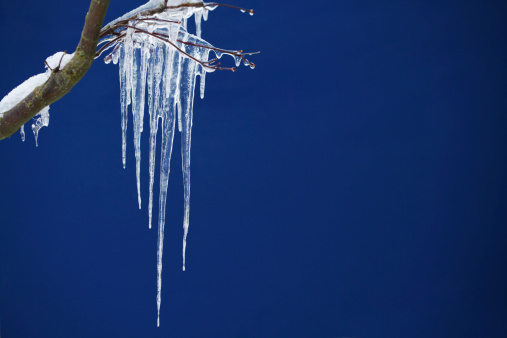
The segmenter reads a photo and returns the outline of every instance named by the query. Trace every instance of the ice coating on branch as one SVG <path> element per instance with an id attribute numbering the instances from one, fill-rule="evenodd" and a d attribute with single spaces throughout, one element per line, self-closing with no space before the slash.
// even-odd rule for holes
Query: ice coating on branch
<path id="1" fill-rule="evenodd" d="M 57 52 L 45 60 L 45 64 L 46 72 L 31 77 L 15 88 L 4 97 L 0 102 L 0 118 L 2 118 L 4 113 L 8 111 L 28 96 L 33 91 L 38 87 L 44 84 L 49 78 L 53 70 L 60 70 L 64 68 L 75 54 L 67 54 L 64 52 Z M 34 118 L 34 122 L 32 125 L 32 129 L 34 133 L 36 142 L 36 146 L 38 146 L 38 133 L 41 128 L 49 125 L 49 105 L 40 111 Z M 24 125 L 20 131 L 23 142 L 25 139 Z"/>
<path id="2" fill-rule="evenodd" d="M 105 27 L 112 26 L 116 23 L 136 16 L 140 13 L 146 11 L 155 9 L 159 7 L 164 6 L 164 0 L 150 0 L 145 4 L 135 9 L 112 21 L 108 23 Z M 166 6 L 175 7 L 181 5 L 185 3 L 198 4 L 204 2 L 201 0 L 169 0 Z M 191 16 L 192 12 L 186 14 L 188 7 L 180 9 L 180 11 L 185 14 L 180 14 L 183 18 L 186 15 Z"/>
<path id="3" fill-rule="evenodd" d="M 164 6 L 164 0 L 150 0 L 145 4 L 133 10 L 114 20 L 108 23 L 105 27 L 111 26 L 115 24 L 116 22 L 124 20 L 133 17 L 139 13 L 148 10 L 154 9 L 160 6 Z"/>
<path id="4" fill-rule="evenodd" d="M 141 162 L 141 134 L 143 130 L 145 104 L 147 100 L 150 130 L 149 141 L 149 173 L 148 224 L 151 229 L 153 217 L 153 197 L 157 134 L 160 125 L 162 137 L 160 165 L 160 185 L 158 209 L 157 276 L 157 327 L 160 323 L 163 243 L 166 212 L 167 192 L 173 143 L 176 126 L 181 133 L 181 147 L 184 195 L 183 239 L 182 255 L 184 271 L 186 260 L 186 244 L 189 226 L 190 198 L 190 157 L 194 94 L 197 81 L 195 77 L 200 76 L 199 88 L 201 99 L 204 95 L 206 73 L 220 68 L 215 59 L 221 58 L 223 54 L 232 55 L 237 66 L 245 58 L 237 52 L 217 49 L 200 37 L 202 19 L 207 20 L 208 11 L 215 9 L 217 5 L 208 5 L 200 1 L 178 0 L 168 1 L 166 10 L 143 17 L 141 13 L 164 5 L 164 0 L 153 0 L 105 26 L 114 29 L 114 34 L 101 40 L 104 50 L 113 49 L 105 59 L 106 63 L 119 63 L 121 95 L 122 160 L 124 168 L 126 161 L 126 135 L 129 106 L 131 106 L 139 208 L 141 208 L 140 166 Z M 187 20 L 195 14 L 196 35 L 187 32 Z M 212 50 L 217 57 L 208 63 L 209 55 Z M 198 6 L 179 5 L 191 3 Z M 245 60 L 245 65 L 251 64 Z"/>

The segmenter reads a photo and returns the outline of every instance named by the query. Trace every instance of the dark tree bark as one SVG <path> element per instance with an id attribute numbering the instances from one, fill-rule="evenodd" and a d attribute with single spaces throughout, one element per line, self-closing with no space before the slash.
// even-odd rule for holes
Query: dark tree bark
<path id="1" fill-rule="evenodd" d="M 77 82 L 79 82 L 89 69 L 95 57 L 98 40 L 101 29 L 110 0 L 91 0 L 90 8 L 86 17 L 85 22 L 80 41 L 76 49 L 74 56 L 66 66 L 62 70 L 53 72 L 48 80 L 42 85 L 33 90 L 28 96 L 11 109 L 3 114 L 3 118 L 0 118 L 0 140 L 9 137 L 45 107 L 55 102 L 68 93 Z"/>

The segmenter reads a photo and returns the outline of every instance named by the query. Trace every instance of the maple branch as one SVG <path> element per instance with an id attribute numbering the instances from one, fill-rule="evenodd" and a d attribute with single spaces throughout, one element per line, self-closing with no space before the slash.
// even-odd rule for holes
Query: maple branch
<path id="1" fill-rule="evenodd" d="M 85 22 L 79 43 L 74 54 L 74 56 L 62 70 L 52 72 L 48 80 L 42 85 L 36 88 L 22 100 L 9 110 L 5 112 L 0 120 L 0 140 L 9 137 L 45 107 L 53 103 L 61 98 L 69 92 L 77 82 L 79 82 L 89 69 L 95 57 L 99 35 L 110 0 L 91 0 L 90 7 Z"/>

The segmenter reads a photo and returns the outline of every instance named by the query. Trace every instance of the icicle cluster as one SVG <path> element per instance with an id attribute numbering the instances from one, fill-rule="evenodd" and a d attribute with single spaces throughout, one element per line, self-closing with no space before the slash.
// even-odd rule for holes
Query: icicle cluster
<path id="1" fill-rule="evenodd" d="M 233 55 L 237 67 L 242 62 L 253 69 L 254 65 L 244 58 L 242 51 L 227 51 L 215 48 L 201 38 L 201 19 L 207 20 L 208 11 L 216 8 L 216 4 L 205 4 L 200 1 L 169 1 L 166 6 L 162 0 L 153 0 L 139 8 L 110 23 L 105 27 L 114 30 L 100 42 L 103 46 L 97 55 L 110 48 L 114 49 L 104 60 L 119 65 L 121 96 L 122 160 L 125 168 L 127 142 L 126 137 L 129 105 L 132 111 L 138 199 L 139 207 L 141 209 L 141 188 L 140 184 L 141 160 L 141 134 L 144 129 L 145 102 L 148 102 L 149 127 L 150 131 L 149 144 L 149 195 L 148 208 L 150 229 L 152 224 L 153 194 L 157 132 L 160 124 L 162 133 L 158 230 L 157 273 L 157 327 L 160 321 L 162 258 L 168 181 L 170 170 L 170 163 L 176 125 L 181 134 L 182 165 L 184 186 L 183 253 L 183 270 L 185 270 L 185 261 L 186 241 L 189 224 L 190 190 L 190 157 L 194 94 L 198 75 L 200 79 L 200 98 L 204 97 L 206 72 L 211 72 L 217 69 L 236 69 L 219 67 L 217 61 L 224 54 Z M 187 21 L 193 14 L 195 18 L 196 34 L 190 34 L 187 30 Z M 144 16 L 141 14 L 163 5 L 165 10 L 156 14 Z M 215 59 L 208 61 L 211 50 L 216 55 Z M 198 4 L 196 6 L 181 5 L 184 3 Z"/>

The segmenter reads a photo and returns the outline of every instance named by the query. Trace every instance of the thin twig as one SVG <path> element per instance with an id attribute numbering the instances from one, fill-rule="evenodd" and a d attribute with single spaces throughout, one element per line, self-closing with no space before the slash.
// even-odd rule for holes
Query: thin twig
<path id="1" fill-rule="evenodd" d="M 236 71 L 236 67 L 227 68 L 229 67 L 219 67 L 210 65 L 205 62 L 201 60 L 197 59 L 184 51 L 180 48 L 174 43 L 167 38 L 160 36 L 163 34 L 152 33 L 134 26 L 126 25 L 125 25 L 121 27 L 124 27 L 134 29 L 138 32 L 141 32 L 150 35 L 163 41 L 170 44 L 172 46 L 179 52 L 198 63 L 202 66 L 206 68 L 218 70 L 227 70 Z"/>

